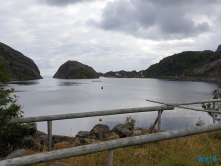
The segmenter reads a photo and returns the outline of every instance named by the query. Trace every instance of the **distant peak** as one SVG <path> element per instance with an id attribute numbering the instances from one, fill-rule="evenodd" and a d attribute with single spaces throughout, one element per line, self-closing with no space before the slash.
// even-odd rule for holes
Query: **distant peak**
<path id="1" fill-rule="evenodd" d="M 221 52 L 221 46 L 220 44 L 215 52 Z"/>

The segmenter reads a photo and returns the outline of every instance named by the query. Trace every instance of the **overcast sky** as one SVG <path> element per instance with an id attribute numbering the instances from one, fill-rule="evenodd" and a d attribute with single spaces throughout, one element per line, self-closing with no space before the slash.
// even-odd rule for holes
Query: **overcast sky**
<path id="1" fill-rule="evenodd" d="M 92 67 L 98 72 L 103 72 L 124 70 L 128 71 L 135 70 L 137 71 L 144 70 L 153 64 L 158 62 L 163 58 L 184 51 L 197 51 L 210 50 L 215 51 L 221 42 L 221 1 L 217 0 L 17 0 L 0 0 L 0 41 L 24 54 L 26 56 L 34 60 L 41 72 L 42 76 L 50 75 L 53 76 L 60 66 L 68 60 L 76 60 Z"/>

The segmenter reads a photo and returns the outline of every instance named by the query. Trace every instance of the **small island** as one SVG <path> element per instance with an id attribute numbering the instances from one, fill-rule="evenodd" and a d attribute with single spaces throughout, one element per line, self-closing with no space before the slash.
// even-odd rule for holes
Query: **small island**
<path id="1" fill-rule="evenodd" d="M 72 61 L 70 60 L 64 63 L 64 64 L 60 66 L 58 70 L 53 77 L 53 78 L 66 79 L 90 79 L 99 78 L 99 76 L 97 72 L 91 67 L 83 64 L 77 61 Z"/>

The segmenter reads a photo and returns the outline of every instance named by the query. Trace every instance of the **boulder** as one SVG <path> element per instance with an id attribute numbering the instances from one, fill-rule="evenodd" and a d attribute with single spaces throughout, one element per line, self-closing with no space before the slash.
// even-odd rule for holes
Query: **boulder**
<path id="1" fill-rule="evenodd" d="M 103 139 L 104 137 L 104 133 L 108 133 L 109 131 L 109 127 L 106 125 L 101 124 L 97 124 L 97 126 L 96 124 L 90 132 L 90 136 L 100 139 Z"/>
<path id="2" fill-rule="evenodd" d="M 52 146 L 54 146 L 54 144 L 62 142 L 67 142 L 71 141 L 72 137 L 57 135 L 52 135 Z"/>
<path id="3" fill-rule="evenodd" d="M 132 134 L 135 135 L 140 135 L 142 132 L 143 131 L 137 130 L 132 130 Z"/>
<path id="4" fill-rule="evenodd" d="M 77 135 L 75 136 L 81 138 L 85 138 L 89 137 L 90 132 L 88 131 L 79 131 Z"/>
<path id="5" fill-rule="evenodd" d="M 97 72 L 91 67 L 83 64 L 77 61 L 70 61 L 70 60 L 64 63 L 64 64 L 60 66 L 58 70 L 53 77 L 53 78 L 68 79 L 88 79 L 99 78 L 99 76 Z"/>
<path id="6" fill-rule="evenodd" d="M 22 141 L 23 145 L 24 148 L 27 149 L 31 149 L 35 151 L 42 151 L 43 147 L 42 145 L 38 143 L 34 138 L 33 140 L 33 137 L 29 135 L 30 136 L 25 136 Z"/>
<path id="7" fill-rule="evenodd" d="M 115 132 L 120 138 L 124 138 L 132 135 L 131 128 L 132 130 L 132 127 L 128 125 L 123 124 L 119 124 L 115 126 L 111 131 L 111 132 Z"/>
<path id="8" fill-rule="evenodd" d="M 27 151 L 24 149 L 18 149 L 8 155 L 5 159 L 10 159 L 15 158 L 19 156 L 25 152 Z"/>
<path id="9" fill-rule="evenodd" d="M 27 80 L 42 79 L 42 77 L 40 74 L 40 72 L 37 66 L 32 59 L 29 58 L 25 56 L 21 53 L 6 45 L 0 42 L 0 59 L 6 66 L 6 72 L 11 75 L 11 80 L 16 80 L 20 81 L 23 80 Z"/>
<path id="10" fill-rule="evenodd" d="M 105 138 L 107 141 L 110 140 L 119 139 L 120 137 L 114 132 L 113 132 L 109 134 L 105 134 Z"/>

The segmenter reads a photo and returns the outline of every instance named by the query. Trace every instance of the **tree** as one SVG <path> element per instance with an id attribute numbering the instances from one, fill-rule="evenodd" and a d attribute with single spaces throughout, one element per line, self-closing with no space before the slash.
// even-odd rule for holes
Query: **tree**
<path id="1" fill-rule="evenodd" d="M 215 109 L 215 111 L 220 111 L 220 113 L 213 113 L 215 114 L 215 120 L 220 122 L 221 120 L 220 114 L 221 114 L 221 102 L 216 102 Z M 221 84 L 217 85 L 217 88 L 214 90 L 212 92 L 213 99 L 216 99 L 221 98 Z M 211 103 L 203 103 L 202 105 L 202 109 L 203 108 L 206 110 L 212 110 L 212 106 Z M 208 112 L 208 113 L 211 117 L 213 116 L 211 112 Z"/>
<path id="2" fill-rule="evenodd" d="M 10 75 L 6 73 L 6 67 L 0 58 L 0 158 L 5 156 L 7 155 L 16 148 L 15 143 L 16 145 L 17 140 L 22 137 L 26 134 L 28 133 L 28 127 L 24 125 L 20 124 L 8 124 L 9 120 L 13 118 L 21 118 L 22 116 L 21 106 L 16 104 L 17 99 L 16 95 L 11 96 L 14 91 L 14 89 L 7 86 L 10 80 Z"/>

